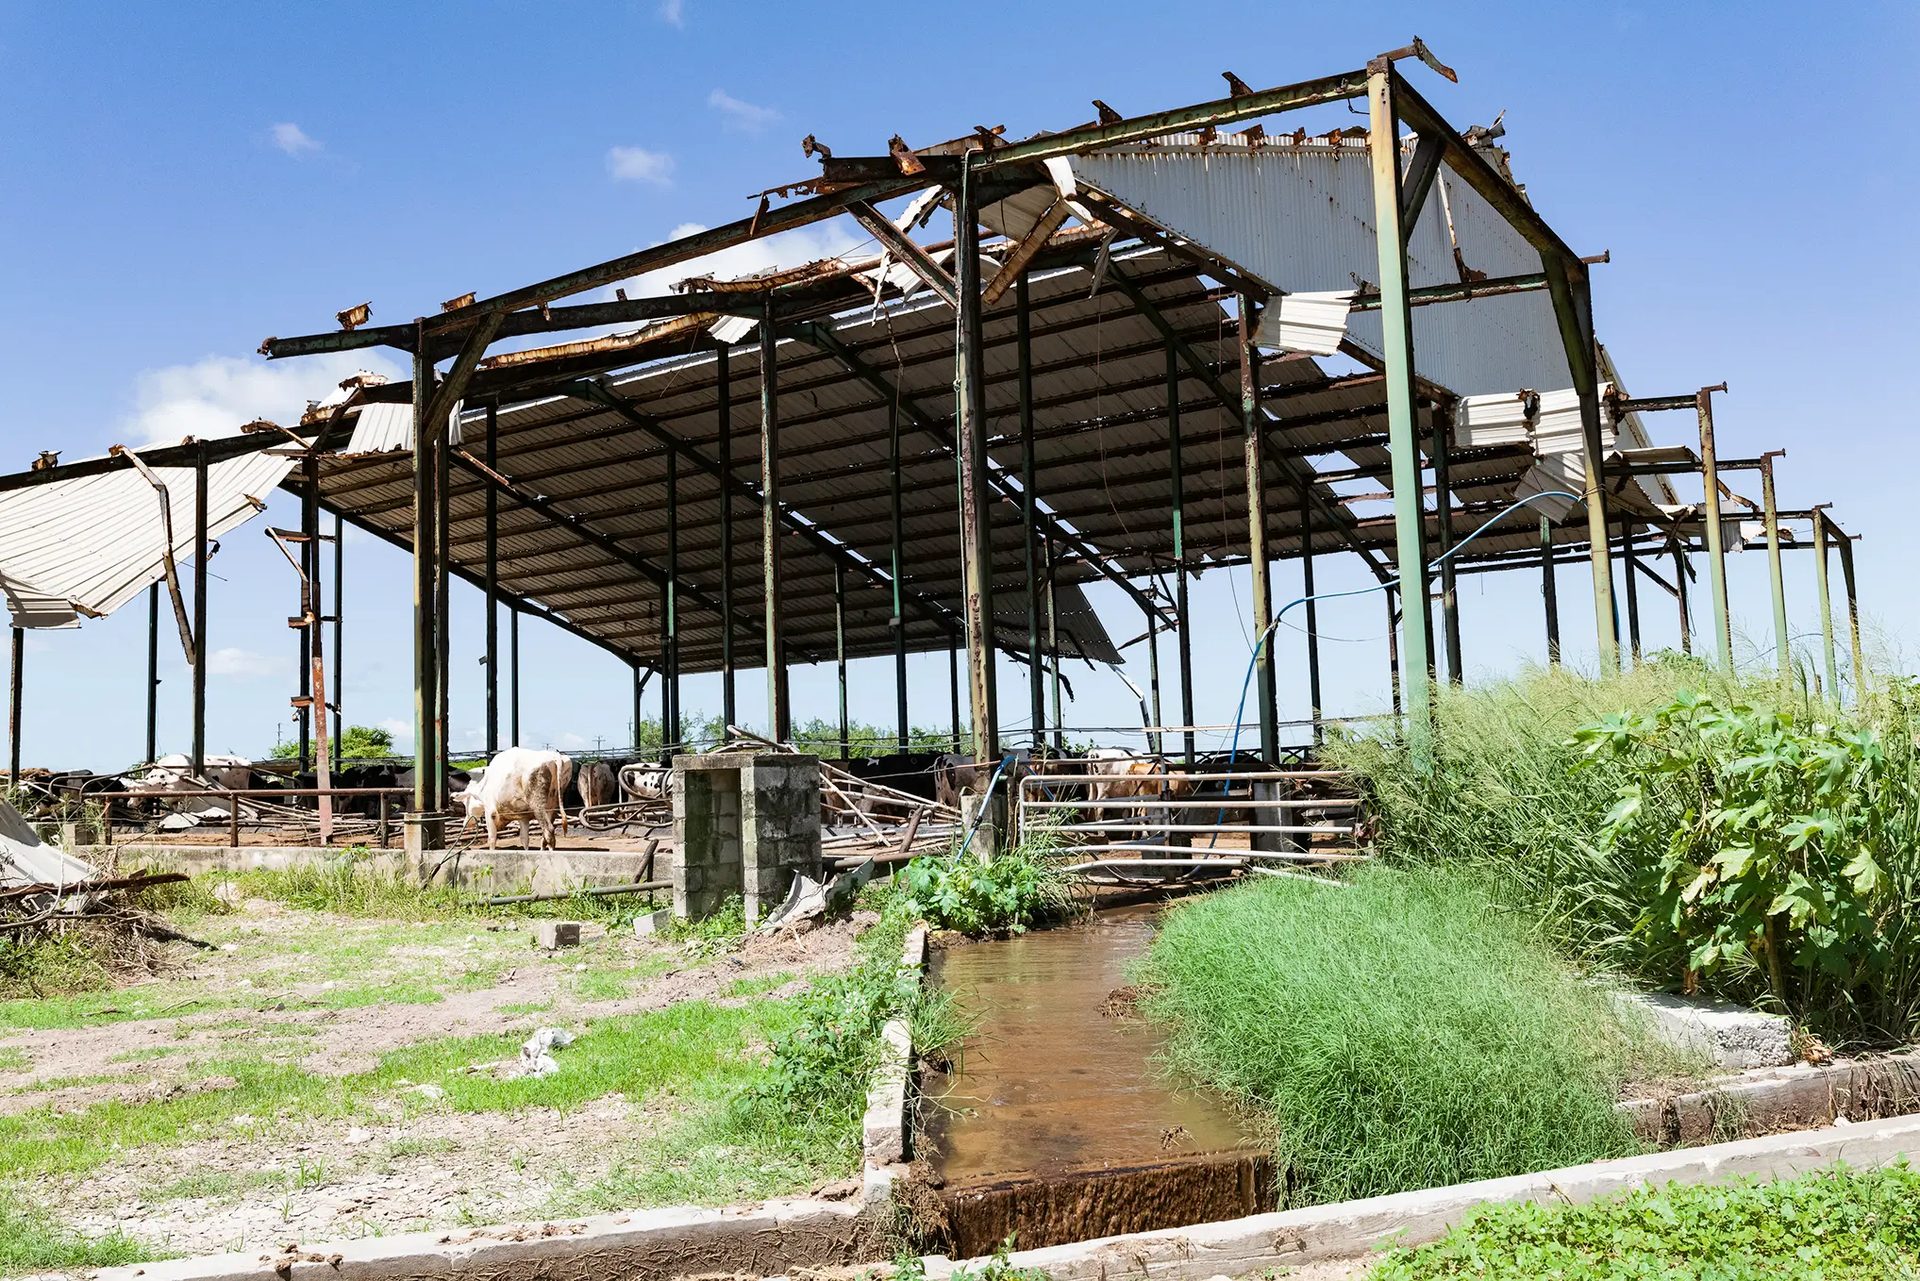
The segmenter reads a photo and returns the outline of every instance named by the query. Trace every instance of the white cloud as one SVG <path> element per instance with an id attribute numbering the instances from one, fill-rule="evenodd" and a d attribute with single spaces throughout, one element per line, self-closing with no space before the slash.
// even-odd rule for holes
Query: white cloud
<path id="1" fill-rule="evenodd" d="M 660 0 L 657 12 L 661 21 L 677 28 L 684 27 L 685 14 L 684 9 L 684 0 Z"/>
<path id="2" fill-rule="evenodd" d="M 377 722 L 377 727 L 387 731 L 391 736 L 396 748 L 411 752 L 413 731 L 414 727 L 411 722 L 397 718 L 386 718 Z"/>
<path id="3" fill-rule="evenodd" d="M 720 88 L 716 88 L 709 94 L 708 103 L 725 117 L 730 126 L 750 132 L 757 132 L 781 117 L 777 110 L 738 99 Z"/>
<path id="4" fill-rule="evenodd" d="M 674 163 L 673 157 L 667 153 L 651 151 L 637 146 L 614 146 L 608 150 L 606 161 L 609 175 L 617 181 L 636 181 L 662 185 L 670 184 Z"/>
<path id="5" fill-rule="evenodd" d="M 589 740 L 576 732 L 568 731 L 559 735 L 558 742 L 561 747 L 571 750 L 583 750 L 591 745 Z"/>
<path id="6" fill-rule="evenodd" d="M 272 144 L 287 155 L 296 157 L 321 150 L 323 144 L 306 133 L 297 123 L 281 122 L 270 126 L 269 134 Z"/>
<path id="7" fill-rule="evenodd" d="M 291 677 L 291 665 L 277 664 L 264 655 L 238 647 L 228 647 L 211 651 L 207 657 L 207 672 L 212 676 L 245 681 L 263 679 L 283 670 Z"/>
<path id="8" fill-rule="evenodd" d="M 667 295 L 678 282 L 697 277 L 711 276 L 721 279 L 740 278 L 848 253 L 863 243 L 840 225 L 829 221 L 742 243 L 626 281 L 620 286 L 630 298 Z M 673 227 L 666 239 L 670 242 L 707 230 L 703 224 L 688 222 Z M 609 299 L 615 296 L 610 288 L 604 296 Z"/>
<path id="9" fill-rule="evenodd" d="M 236 434 L 242 425 L 261 417 L 287 426 L 296 423 L 310 400 L 318 400 L 355 372 L 366 370 L 394 378 L 407 376 L 393 360 L 373 351 L 328 353 L 278 362 L 211 355 L 197 362 L 144 371 L 136 377 L 133 390 L 134 411 L 121 424 L 125 442 L 137 445 L 177 441 L 187 436 L 206 438 Z"/>

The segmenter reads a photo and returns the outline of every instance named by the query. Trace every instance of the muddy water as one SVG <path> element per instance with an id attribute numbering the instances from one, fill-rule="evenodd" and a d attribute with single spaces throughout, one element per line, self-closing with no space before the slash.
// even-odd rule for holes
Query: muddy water
<path id="1" fill-rule="evenodd" d="M 1199 1222 L 1256 1212 L 1271 1205 L 1269 1162 L 1236 1115 L 1218 1097 L 1171 1083 L 1153 1061 L 1166 1042 L 1163 1032 L 1132 1009 L 1126 972 L 1154 937 L 1155 909 L 1143 906 L 1102 912 L 1084 924 L 989 942 L 963 944 L 934 954 L 933 980 L 957 994 L 978 1025 L 959 1052 L 952 1073 L 927 1082 L 930 1098 L 922 1122 L 959 1256 L 986 1253 L 1011 1230 L 1029 1247 L 1120 1232 Z"/>

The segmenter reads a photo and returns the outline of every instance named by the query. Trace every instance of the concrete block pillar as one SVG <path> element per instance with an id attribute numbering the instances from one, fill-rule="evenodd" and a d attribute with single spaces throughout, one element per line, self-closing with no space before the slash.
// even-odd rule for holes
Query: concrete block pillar
<path id="1" fill-rule="evenodd" d="M 718 910 L 732 894 L 742 895 L 749 924 L 782 901 L 796 874 L 818 875 L 821 867 L 821 811 L 818 757 L 784 753 L 723 753 L 675 758 L 674 815 L 679 854 L 673 873 L 673 911 L 680 918 L 702 918 Z"/>

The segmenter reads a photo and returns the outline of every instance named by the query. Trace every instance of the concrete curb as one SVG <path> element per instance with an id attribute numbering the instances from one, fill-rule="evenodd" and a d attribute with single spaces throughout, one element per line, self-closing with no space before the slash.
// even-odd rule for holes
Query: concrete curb
<path id="1" fill-rule="evenodd" d="M 1436 1239 L 1479 1205 L 1553 1199 L 1578 1203 L 1652 1184 L 1702 1183 L 1744 1175 L 1783 1177 L 1842 1162 L 1858 1167 L 1875 1167 L 1920 1150 L 1920 1115 L 1595 1163 L 1569 1168 L 1204 1224 L 1014 1253 L 1010 1261 L 1015 1268 L 1041 1269 L 1052 1281 L 1101 1281 L 1120 1276 L 1168 1281 L 1199 1281 L 1220 1275 L 1239 1276 L 1266 1269 L 1362 1255 L 1387 1246 L 1420 1244 Z M 927 1281 L 945 1281 L 964 1265 L 937 1255 L 926 1259 Z"/>
<path id="2" fill-rule="evenodd" d="M 1785 1128 L 1803 1130 L 1844 1120 L 1858 1122 L 1908 1114 L 1920 1108 L 1920 1050 L 1909 1050 L 1881 1057 L 1840 1060 L 1821 1066 L 1800 1063 L 1787 1067 L 1756 1070 L 1717 1079 L 1701 1090 L 1663 1098 L 1632 1100 L 1621 1104 L 1641 1139 L 1665 1145 L 1700 1143 L 1737 1134 L 1765 1133 Z"/>
<path id="3" fill-rule="evenodd" d="M 609 1276 L 654 1281 L 706 1272 L 758 1273 L 771 1269 L 856 1262 L 861 1251 L 860 1206 L 851 1202 L 784 1200 L 716 1210 L 681 1207 L 598 1216 L 583 1220 L 428 1232 L 364 1239 L 321 1247 L 167 1260 L 100 1270 L 91 1274 L 99 1281 L 412 1281 L 427 1278 L 461 1278 L 470 1281 L 602 1281 Z"/>
<path id="4" fill-rule="evenodd" d="M 870 1083 L 862 1126 L 862 1198 L 870 1206 L 891 1198 L 894 1181 L 903 1174 L 907 1157 L 909 1128 L 908 1103 L 912 1048 L 910 1027 L 905 1019 L 893 1018 L 883 1026 L 881 1055 Z M 918 984 L 922 977 L 926 953 L 928 930 L 924 923 L 911 927 L 904 941 L 900 965 Z"/>

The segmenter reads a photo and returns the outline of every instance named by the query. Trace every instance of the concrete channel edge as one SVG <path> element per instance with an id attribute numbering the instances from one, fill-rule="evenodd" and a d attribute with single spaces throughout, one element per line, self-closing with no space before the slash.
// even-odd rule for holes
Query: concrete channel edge
<path id="1" fill-rule="evenodd" d="M 890 1199 L 895 1181 L 904 1175 L 909 1147 L 909 1091 L 912 1055 L 911 1032 L 907 1019 L 895 1017 L 883 1025 L 880 1057 L 870 1084 L 862 1127 L 862 1200 L 872 1206 Z M 928 926 L 916 923 L 905 936 L 900 963 L 902 970 L 911 974 L 916 985 L 922 980 L 927 950 Z"/>
<path id="2" fill-rule="evenodd" d="M 1738 1176 L 1785 1177 L 1842 1162 L 1858 1167 L 1876 1167 L 1920 1150 L 1920 1114 L 1594 1163 L 1581 1166 L 1247 1217 L 1235 1220 L 1114 1237 L 1013 1253 L 1012 1266 L 1041 1270 L 1053 1281 L 1108 1281 L 1125 1276 L 1164 1281 L 1199 1281 L 1221 1275 L 1237 1276 L 1272 1268 L 1359 1257 L 1392 1245 L 1417 1245 L 1436 1239 L 1481 1205 L 1527 1201 L 1583 1202 L 1645 1186 L 1702 1183 Z M 927 1281 L 944 1281 L 968 1264 L 933 1255 L 926 1260 Z"/>

